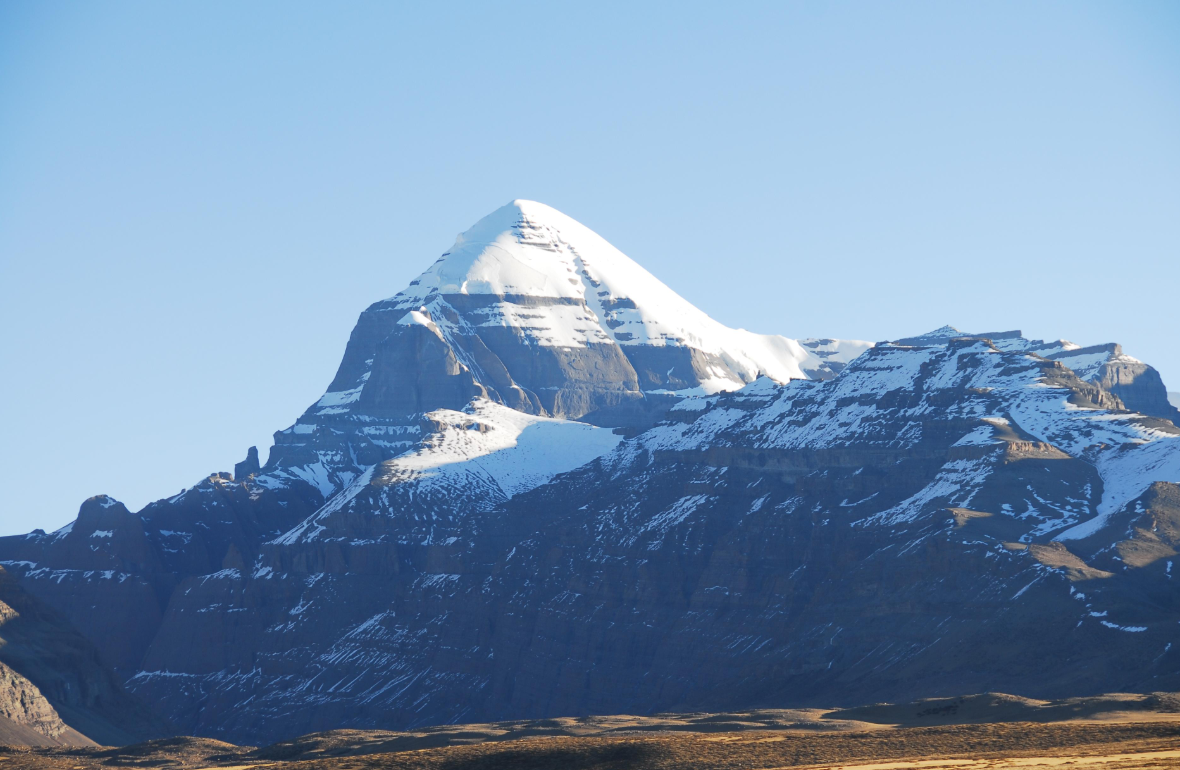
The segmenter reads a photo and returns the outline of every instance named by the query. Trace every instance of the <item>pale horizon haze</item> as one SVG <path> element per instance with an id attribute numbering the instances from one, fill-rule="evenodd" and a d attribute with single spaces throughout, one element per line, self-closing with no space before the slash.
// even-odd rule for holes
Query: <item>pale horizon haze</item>
<path id="1" fill-rule="evenodd" d="M 272 432 L 285 428 L 326 389 L 361 310 L 403 289 L 476 220 L 516 197 L 541 201 L 586 224 L 701 309 L 726 325 L 799 338 L 897 339 L 949 324 L 968 332 L 1022 329 L 1026 336 L 1091 344 L 1114 342 L 1159 370 L 1171 392 L 1180 389 L 1180 4 L 1167 2 L 478 4 L 138 3 L 55 4 L 13 1 L 0 8 L 0 408 L 1 536 L 63 526 L 87 496 L 108 493 L 135 509 L 234 465 L 255 444 L 265 460 Z"/>

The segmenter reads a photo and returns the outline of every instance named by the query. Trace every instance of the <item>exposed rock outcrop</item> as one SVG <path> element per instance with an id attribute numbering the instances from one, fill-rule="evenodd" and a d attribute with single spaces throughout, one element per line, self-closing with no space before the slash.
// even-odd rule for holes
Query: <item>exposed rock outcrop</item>
<path id="1" fill-rule="evenodd" d="M 1166 419 L 1175 423 L 1180 422 L 1180 410 L 1170 403 L 1165 385 L 1157 371 L 1147 364 L 1123 353 L 1120 344 L 1110 344 L 1065 350 L 1049 355 L 1078 372 L 1079 376 L 1118 397 L 1127 408 L 1147 415 Z"/>
<path id="2" fill-rule="evenodd" d="M 259 473 L 261 469 L 259 461 L 259 454 L 256 446 L 251 446 L 248 451 L 245 460 L 235 464 L 233 476 L 235 480 L 244 480 Z"/>
<path id="3" fill-rule="evenodd" d="M 0 662 L 0 716 L 12 722 L 29 728 L 44 738 L 47 745 L 63 745 L 59 740 L 68 732 L 74 732 L 60 718 L 57 713 L 36 687 L 27 679 L 20 675 L 4 664 Z M 78 734 L 78 742 L 65 745 L 85 745 L 89 742 Z"/>

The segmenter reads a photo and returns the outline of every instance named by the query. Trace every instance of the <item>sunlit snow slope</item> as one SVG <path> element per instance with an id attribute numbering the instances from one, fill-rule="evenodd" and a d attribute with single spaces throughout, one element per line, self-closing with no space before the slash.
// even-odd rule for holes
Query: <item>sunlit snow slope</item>
<path id="1" fill-rule="evenodd" d="M 402 308 L 428 304 L 434 297 L 458 294 L 568 301 L 543 304 L 504 302 L 481 314 L 479 327 L 512 326 L 543 346 L 574 347 L 610 342 L 629 347 L 644 345 L 687 347 L 718 356 L 725 365 L 709 372 L 713 377 L 702 384 L 709 393 L 731 388 L 737 379 L 747 383 L 761 373 L 779 381 L 809 377 L 808 372 L 820 371 L 826 359 L 845 362 L 869 347 L 869 343 L 854 341 L 827 344 L 837 355 L 822 357 L 798 342 L 778 335 L 762 335 L 725 327 L 676 294 L 654 276 L 588 228 L 547 205 L 518 199 L 492 213 L 458 237 L 453 247 L 394 301 Z"/>
<path id="2" fill-rule="evenodd" d="M 871 345 L 863 341 L 798 340 L 727 328 L 690 304 L 594 232 L 556 210 L 536 202 L 517 200 L 493 212 L 458 237 L 451 249 L 401 293 L 368 309 L 355 330 L 348 353 L 328 393 L 318 402 L 315 414 L 338 414 L 375 402 L 380 396 L 381 343 L 393 334 L 420 339 L 451 352 L 455 369 L 466 369 L 494 400 L 528 411 L 573 418 L 635 399 L 642 394 L 711 393 L 740 387 L 762 374 L 779 381 L 804 378 L 827 379 Z M 405 402 L 394 406 L 403 409 L 421 404 Z"/>
<path id="3" fill-rule="evenodd" d="M 317 487 L 326 498 L 348 486 L 366 468 L 415 448 L 426 437 L 419 417 L 438 410 L 463 411 L 476 402 L 491 402 L 528 415 L 575 420 L 634 433 L 656 423 L 682 398 L 737 389 L 763 375 L 781 383 L 794 379 L 828 380 L 870 346 L 869 342 L 826 339 L 798 340 L 731 329 L 710 318 L 588 228 L 546 205 L 519 199 L 489 214 L 456 238 L 455 244 L 402 292 L 367 309 L 357 322 L 337 373 L 327 392 L 291 427 L 279 433 L 262 483 L 302 480 Z"/>

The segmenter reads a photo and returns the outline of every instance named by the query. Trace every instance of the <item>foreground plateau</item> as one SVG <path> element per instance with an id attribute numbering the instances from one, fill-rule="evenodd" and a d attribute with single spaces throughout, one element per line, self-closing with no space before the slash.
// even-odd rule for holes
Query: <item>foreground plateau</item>
<path id="1" fill-rule="evenodd" d="M 170 738 L 121 748 L 27 749 L 0 748 L 0 763 L 14 770 L 100 770 L 127 768 L 322 770 L 491 770 L 495 768 L 559 768 L 574 770 L 601 768 L 838 768 L 850 770 L 1008 769 L 1065 766 L 1099 769 L 1180 767 L 1180 698 L 1172 694 L 1112 695 L 1055 702 L 1032 701 L 999 693 L 839 710 L 763 710 L 731 713 L 567 718 L 439 727 L 406 732 L 344 730 L 315 734 L 257 749 L 201 738 Z"/>

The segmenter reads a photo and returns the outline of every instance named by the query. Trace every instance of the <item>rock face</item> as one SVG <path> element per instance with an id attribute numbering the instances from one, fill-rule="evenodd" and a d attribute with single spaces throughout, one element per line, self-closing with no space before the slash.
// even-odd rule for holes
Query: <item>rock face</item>
<path id="1" fill-rule="evenodd" d="M 57 743 L 57 739 L 70 729 L 40 692 L 29 680 L 14 671 L 6 665 L 0 663 L 0 717 L 9 722 L 27 727 L 40 736 L 45 743 Z M 9 608 L 0 606 L 0 614 Z"/>
<path id="2" fill-rule="evenodd" d="M 1049 357 L 1059 360 L 1079 372 L 1080 376 L 1119 397 L 1127 408 L 1144 414 L 1163 418 L 1175 422 L 1180 422 L 1180 411 L 1171 402 L 1158 372 L 1148 365 L 1122 352 L 1121 346 L 1113 344 L 1061 351 Z"/>
<path id="3" fill-rule="evenodd" d="M 215 474 L 179 495 L 151 504 L 134 516 L 120 503 L 102 494 L 83 503 L 76 521 L 56 532 L 0 539 L 3 565 L 20 576 L 23 588 L 64 615 L 97 646 L 104 662 L 124 674 L 135 671 L 158 629 L 171 595 L 187 576 L 208 574 L 222 569 L 228 560 L 253 559 L 263 541 L 296 525 L 323 502 L 316 487 L 264 489 L 233 482 L 227 475 Z"/>
<path id="4" fill-rule="evenodd" d="M 169 725 L 149 711 L 148 707 L 126 692 L 117 676 L 103 665 L 96 649 L 58 613 L 27 594 L 7 572 L 0 568 L 0 741 L 13 745 L 82 746 L 96 743 L 128 743 L 169 732 Z"/>
<path id="5" fill-rule="evenodd" d="M 0 555 L 30 591 L 69 617 L 138 695 L 186 732 L 255 743 L 336 727 L 404 728 L 437 723 L 583 714 L 848 704 L 998 690 L 1042 697 L 1180 687 L 1180 599 L 1171 566 L 1179 549 L 1180 438 L 1157 373 L 1113 347 L 1027 340 L 1018 331 L 969 335 L 952 328 L 880 345 L 761 336 L 720 327 L 584 227 L 539 204 L 518 201 L 484 218 L 406 291 L 362 313 L 329 391 L 277 438 L 266 467 L 218 475 L 134 515 L 108 497 L 88 500 L 70 528 L 0 540 Z"/>
<path id="6" fill-rule="evenodd" d="M 261 470 L 259 460 L 259 456 L 257 447 L 253 446 L 248 450 L 246 459 L 241 462 L 235 464 L 234 478 L 241 480 L 248 478 L 249 476 L 258 474 Z"/>

